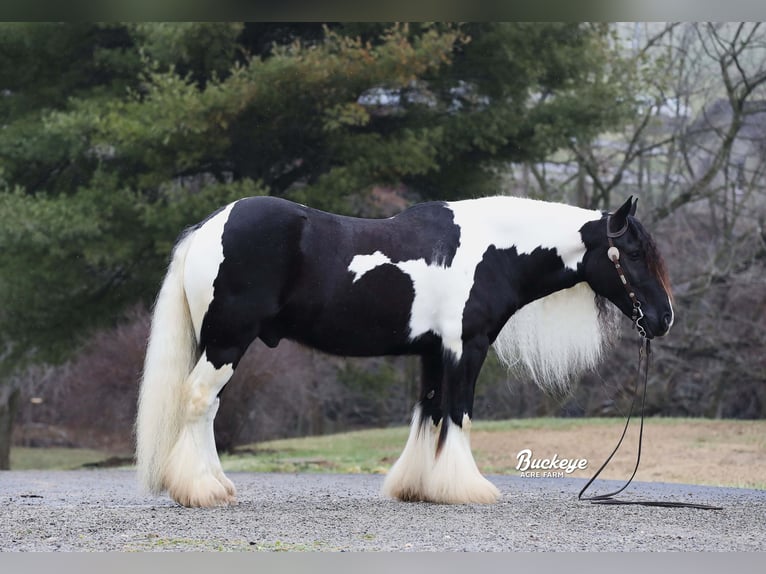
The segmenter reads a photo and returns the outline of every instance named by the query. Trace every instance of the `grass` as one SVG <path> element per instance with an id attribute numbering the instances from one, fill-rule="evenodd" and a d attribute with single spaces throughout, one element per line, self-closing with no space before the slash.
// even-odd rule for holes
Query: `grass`
<path id="1" fill-rule="evenodd" d="M 263 472 L 322 472 L 345 473 L 371 473 L 384 474 L 399 455 L 408 435 L 409 429 L 405 427 L 363 430 L 322 436 L 274 440 L 238 447 L 234 454 L 222 456 L 222 463 L 225 471 Z M 500 421 L 485 421 L 475 423 L 472 428 L 476 431 L 503 432 L 525 429 L 575 428 L 586 424 L 603 424 L 609 419 L 578 419 L 537 418 Z"/>
<path id="2" fill-rule="evenodd" d="M 646 480 L 766 489 L 763 472 L 766 461 L 766 421 L 728 421 L 660 417 L 647 419 L 644 444 L 645 451 L 638 480 Z M 286 472 L 385 473 L 400 453 L 409 429 L 399 428 L 358 431 L 325 436 L 275 440 L 246 446 L 234 454 L 221 457 L 225 471 L 270 472 Z M 589 477 L 613 446 L 622 431 L 623 419 L 611 418 L 567 419 L 559 418 L 534 418 L 513 420 L 476 422 L 472 428 L 472 441 L 477 464 L 485 473 L 517 475 L 515 455 L 520 448 L 531 446 L 546 457 L 557 451 L 560 456 L 588 456 L 589 468 L 572 476 Z M 630 430 L 624 446 L 604 477 L 618 479 L 629 476 L 635 456 L 635 432 L 632 440 Z"/>
<path id="3" fill-rule="evenodd" d="M 13 447 L 10 454 L 10 465 L 13 470 L 71 470 L 83 467 L 87 465 L 94 465 L 102 463 L 106 460 L 110 459 L 113 455 L 98 450 L 75 448 L 39 448 Z"/>
<path id="4" fill-rule="evenodd" d="M 222 463 L 225 471 L 268 472 L 288 472 L 385 473 L 389 467 L 400 453 L 409 429 L 402 427 L 395 428 L 364 430 L 323 436 L 276 440 L 259 443 L 238 448 L 234 454 L 222 456 Z"/>
<path id="5" fill-rule="evenodd" d="M 766 421 L 744 421 L 672 418 L 652 418 L 646 420 L 645 453 L 637 479 L 746 487 L 766 489 Z M 268 441 L 239 447 L 235 452 L 221 456 L 224 471 L 301 473 L 308 472 L 352 473 L 385 473 L 400 454 L 408 434 L 408 428 L 398 427 L 341 433 L 330 435 Z M 472 426 L 472 440 L 477 463 L 484 472 L 495 474 L 517 474 L 515 454 L 520 448 L 531 447 L 542 456 L 548 457 L 556 451 L 560 456 L 587 456 L 590 462 L 586 475 L 590 474 L 609 451 L 621 432 L 624 420 L 614 418 L 565 419 L 561 418 L 534 418 L 499 421 L 479 421 Z M 43 449 L 15 448 L 10 455 L 13 469 L 71 469 L 102 461 L 109 456 L 98 451 L 81 449 Z M 626 445 L 626 467 L 631 466 L 635 450 Z M 617 466 L 615 479 L 627 471 Z"/>
<path id="6" fill-rule="evenodd" d="M 262 472 L 287 472 L 385 473 L 400 453 L 409 433 L 406 427 L 363 430 L 329 435 L 269 441 L 239 447 L 234 454 L 221 456 L 225 471 Z M 18 447 L 11 450 L 11 468 L 15 470 L 68 470 L 103 461 L 111 455 L 97 450 L 66 448 L 28 448 Z M 573 428 L 585 424 L 602 424 L 609 419 L 578 419 L 536 418 L 501 421 L 478 422 L 472 427 L 476 430 L 497 431 L 511 431 L 521 429 Z"/>
<path id="7" fill-rule="evenodd" d="M 400 453 L 410 431 L 406 426 L 391 428 L 363 430 L 320 436 L 273 440 L 238 447 L 233 455 L 224 455 L 221 460 L 226 471 L 267 472 L 301 472 L 384 473 Z M 573 419 L 569 418 L 530 418 L 498 421 L 480 421 L 473 424 L 472 431 L 499 432 L 511 432 L 521 430 L 566 430 L 586 426 L 613 425 L 615 419 L 601 418 Z M 683 419 L 670 419 L 677 422 Z"/>

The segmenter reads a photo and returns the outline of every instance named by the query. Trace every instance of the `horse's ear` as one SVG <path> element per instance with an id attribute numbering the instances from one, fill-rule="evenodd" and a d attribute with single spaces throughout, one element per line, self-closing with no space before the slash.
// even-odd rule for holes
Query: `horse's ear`
<path id="1" fill-rule="evenodd" d="M 636 209 L 637 199 L 634 203 L 633 196 L 630 196 L 617 211 L 612 214 L 609 219 L 609 227 L 608 232 L 611 234 L 618 234 L 627 227 L 627 217 L 634 214 Z"/>
<path id="2" fill-rule="evenodd" d="M 630 214 L 631 216 L 635 216 L 636 211 L 638 202 L 638 198 L 636 197 L 637 198 L 633 199 L 632 205 L 630 210 Z M 631 199 L 627 200 L 630 201 L 630 200 Z"/>

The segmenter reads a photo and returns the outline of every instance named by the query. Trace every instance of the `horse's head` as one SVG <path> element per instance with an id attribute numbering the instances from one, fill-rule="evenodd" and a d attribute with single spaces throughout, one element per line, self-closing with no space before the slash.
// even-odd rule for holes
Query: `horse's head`
<path id="1" fill-rule="evenodd" d="M 624 314 L 632 319 L 641 333 L 650 338 L 666 335 L 673 323 L 672 295 L 663 260 L 652 238 L 635 216 L 637 201 L 630 197 L 615 213 L 603 215 L 602 219 L 585 225 L 581 231 L 587 250 L 583 262 L 585 279 L 594 291 L 614 303 Z"/>

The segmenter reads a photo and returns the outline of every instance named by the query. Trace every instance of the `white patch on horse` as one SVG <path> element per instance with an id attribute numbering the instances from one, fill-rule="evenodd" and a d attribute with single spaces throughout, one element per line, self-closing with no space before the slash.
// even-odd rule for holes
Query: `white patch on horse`
<path id="1" fill-rule="evenodd" d="M 668 304 L 670 308 L 671 314 L 671 318 L 668 325 L 666 333 L 662 336 L 666 336 L 669 332 L 674 323 L 675 316 L 674 311 L 672 304 L 671 298 L 672 297 L 668 296 Z"/>
<path id="2" fill-rule="evenodd" d="M 579 232 L 585 223 L 601 218 L 602 212 L 523 198 L 499 196 L 446 203 L 453 213 L 454 223 L 460 228 L 460 243 L 450 266 L 444 266 L 441 262 L 429 265 L 423 258 L 393 264 L 411 278 L 415 294 L 410 315 L 409 336 L 412 340 L 430 331 L 441 337 L 444 348 L 452 352 L 458 361 L 462 355 L 462 322 L 463 312 L 473 286 L 476 268 L 490 246 L 500 249 L 516 248 L 518 254 L 528 254 L 539 248 L 555 249 L 566 267 L 574 270 L 582 259 L 586 250 Z M 388 256 L 377 250 L 373 255 L 357 255 L 352 259 L 349 270 L 355 273 L 355 282 L 365 273 L 380 265 L 391 262 Z"/>
<path id="3" fill-rule="evenodd" d="M 353 280 L 354 284 L 357 281 L 369 271 L 381 265 L 391 262 L 389 258 L 380 251 L 377 251 L 370 255 L 357 255 L 354 257 L 349 265 L 348 270 L 354 273 L 355 276 Z"/>
<path id="4" fill-rule="evenodd" d="M 233 202 L 205 222 L 201 227 L 194 231 L 184 269 L 184 286 L 197 339 L 199 342 L 203 318 L 214 296 L 214 283 L 224 258 L 222 240 L 224 228 L 232 209 L 236 202 Z"/>

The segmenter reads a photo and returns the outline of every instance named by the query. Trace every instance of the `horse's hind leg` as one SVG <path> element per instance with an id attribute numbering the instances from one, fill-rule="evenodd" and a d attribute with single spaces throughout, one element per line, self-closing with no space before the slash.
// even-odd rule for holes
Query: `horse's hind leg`
<path id="1" fill-rule="evenodd" d="M 418 501 L 427 500 L 426 488 L 435 458 L 436 441 L 442 416 L 441 405 L 441 392 L 443 373 L 443 360 L 440 353 L 433 355 L 422 356 L 422 373 L 420 398 L 413 411 L 409 437 L 402 453 L 386 476 L 382 490 L 383 495 L 405 501 Z"/>
<path id="2" fill-rule="evenodd" d="M 207 353 L 203 353 L 184 385 L 186 393 L 183 399 L 185 411 L 177 441 L 171 453 L 165 469 L 164 483 L 171 497 L 180 504 L 187 507 L 224 505 L 234 503 L 236 491 L 232 482 L 224 475 L 216 449 L 212 424 L 219 406 L 218 395 L 233 373 L 233 364 L 226 364 L 217 368 L 208 360 Z"/>

